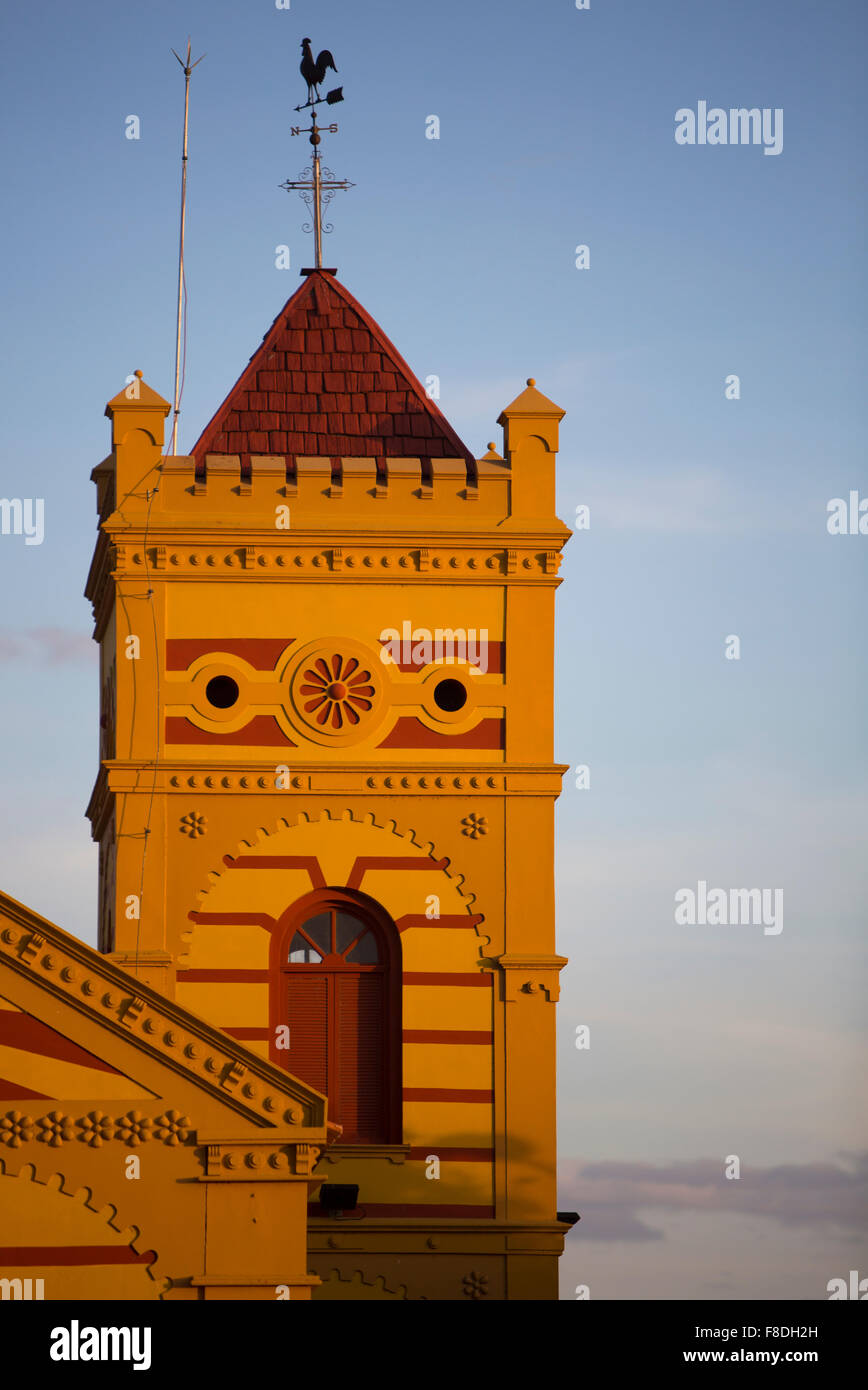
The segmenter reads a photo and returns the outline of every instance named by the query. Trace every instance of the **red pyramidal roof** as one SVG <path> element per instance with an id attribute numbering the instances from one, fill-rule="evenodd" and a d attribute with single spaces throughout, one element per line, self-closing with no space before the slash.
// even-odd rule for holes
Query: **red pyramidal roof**
<path id="1" fill-rule="evenodd" d="M 455 457 L 474 459 L 380 327 L 328 270 L 312 271 L 278 315 L 249 364 L 191 450 L 201 468 L 206 454 L 310 456 Z"/>

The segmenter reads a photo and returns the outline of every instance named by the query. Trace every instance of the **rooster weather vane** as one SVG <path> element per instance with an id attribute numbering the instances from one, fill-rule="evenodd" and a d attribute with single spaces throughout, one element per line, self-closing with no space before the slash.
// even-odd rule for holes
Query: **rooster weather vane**
<path id="1" fill-rule="evenodd" d="M 334 88 L 322 97 L 319 91 L 328 70 L 338 71 L 330 50 L 324 50 L 314 59 L 310 38 L 304 38 L 301 43 L 302 53 L 300 72 L 307 85 L 308 94 L 307 101 L 294 108 L 296 112 L 311 109 L 311 127 L 291 127 L 291 136 L 307 133 L 313 150 L 311 164 L 302 171 L 298 179 L 285 181 L 280 187 L 289 191 L 298 191 L 303 200 L 312 210 L 314 222 L 304 224 L 303 231 L 314 233 L 315 269 L 322 269 L 322 235 L 333 230 L 332 225 L 323 221 L 323 213 L 337 190 L 347 190 L 355 185 L 347 180 L 336 180 L 331 170 L 321 164 L 320 145 L 323 132 L 336 133 L 339 127 L 335 122 L 323 127 L 318 126 L 316 107 L 324 102 L 331 105 L 343 100 L 342 87 Z"/>

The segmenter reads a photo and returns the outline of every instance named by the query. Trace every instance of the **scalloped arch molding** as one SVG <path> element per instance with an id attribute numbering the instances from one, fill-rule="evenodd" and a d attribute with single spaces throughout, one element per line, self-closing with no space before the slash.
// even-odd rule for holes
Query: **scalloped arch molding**
<path id="1" fill-rule="evenodd" d="M 325 810 L 318 820 L 302 813 L 294 823 L 283 818 L 272 832 L 260 827 L 252 840 L 241 840 L 236 854 L 224 856 L 224 869 L 209 873 L 209 885 L 198 894 L 197 908 L 189 915 L 197 925 L 182 934 L 189 947 L 178 959 L 179 970 L 200 962 L 196 939 L 203 934 L 198 924 L 213 916 L 249 912 L 254 902 L 256 912 L 276 921 L 293 903 L 314 888 L 323 886 L 359 889 L 380 902 L 401 929 L 402 922 L 425 915 L 427 900 L 438 898 L 440 918 L 473 916 L 478 953 L 489 943 L 479 930 L 483 915 L 473 913 L 475 895 L 464 891 L 465 876 L 452 870 L 449 859 L 438 857 L 432 842 L 420 840 L 412 829 L 402 833 L 394 820 L 379 824 L 372 812 L 357 818 L 348 809 L 336 816 Z"/>

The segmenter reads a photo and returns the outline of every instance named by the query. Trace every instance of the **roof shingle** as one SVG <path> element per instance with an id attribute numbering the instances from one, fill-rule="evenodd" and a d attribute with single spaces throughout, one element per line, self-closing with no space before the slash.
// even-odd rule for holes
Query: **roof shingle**
<path id="1" fill-rule="evenodd" d="M 356 456 L 463 457 L 472 464 L 473 457 L 385 334 L 349 292 L 328 271 L 318 270 L 310 274 L 280 312 L 250 362 L 191 450 L 201 468 L 207 453 L 301 453 L 316 456 Z"/>

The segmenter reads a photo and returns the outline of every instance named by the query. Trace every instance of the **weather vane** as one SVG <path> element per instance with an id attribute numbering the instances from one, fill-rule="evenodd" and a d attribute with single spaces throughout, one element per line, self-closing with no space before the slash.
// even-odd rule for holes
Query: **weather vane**
<path id="1" fill-rule="evenodd" d="M 298 179 L 286 181 L 279 186 L 289 191 L 298 191 L 303 200 L 313 210 L 313 223 L 304 224 L 304 232 L 313 231 L 315 244 L 315 268 L 322 269 L 322 234 L 333 230 L 332 225 L 323 221 L 323 213 L 337 190 L 347 190 L 355 185 L 348 180 L 336 180 L 331 170 L 321 164 L 320 145 L 323 132 L 336 133 L 339 127 L 335 122 L 323 127 L 317 125 L 316 107 L 323 102 L 332 105 L 343 100 L 342 86 L 333 89 L 320 97 L 319 89 L 329 69 L 338 72 L 332 54 L 327 50 L 321 51 L 318 57 L 314 59 L 310 38 L 304 38 L 301 45 L 302 49 L 301 74 L 307 84 L 308 94 L 307 101 L 295 107 L 295 112 L 311 109 L 311 127 L 291 127 L 292 137 L 307 132 L 313 151 L 311 164 L 302 171 Z"/>

